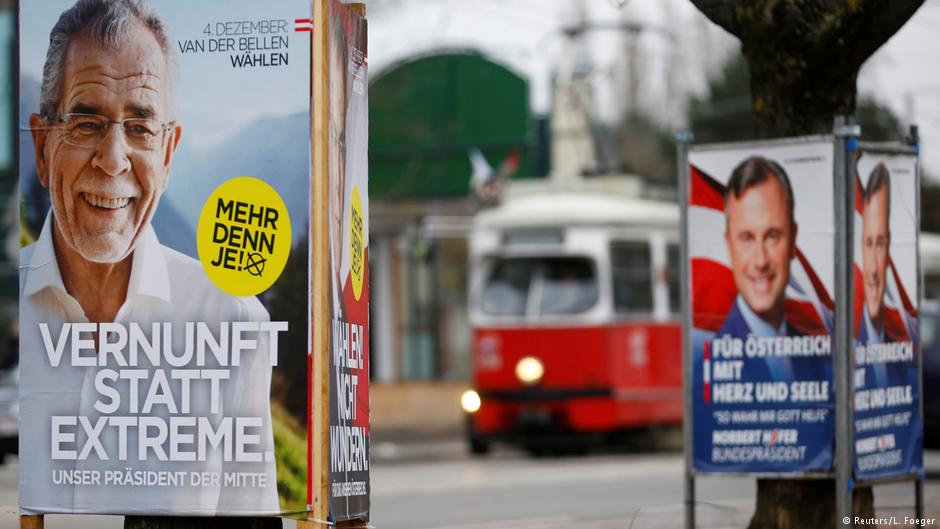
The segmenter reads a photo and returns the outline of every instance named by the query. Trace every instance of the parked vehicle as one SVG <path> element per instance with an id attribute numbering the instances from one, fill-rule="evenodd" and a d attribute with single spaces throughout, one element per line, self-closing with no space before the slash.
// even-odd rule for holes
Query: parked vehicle
<path id="1" fill-rule="evenodd" d="M 922 233 L 920 239 L 920 247 L 922 274 L 924 285 L 923 291 L 925 298 L 921 303 L 919 314 L 920 350 L 922 356 L 924 428 L 925 432 L 925 446 L 929 448 L 940 448 L 940 236 L 934 234 Z"/>

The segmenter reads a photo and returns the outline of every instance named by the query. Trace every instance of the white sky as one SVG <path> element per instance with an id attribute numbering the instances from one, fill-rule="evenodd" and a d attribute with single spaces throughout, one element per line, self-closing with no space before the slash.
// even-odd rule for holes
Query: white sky
<path id="1" fill-rule="evenodd" d="M 437 52 L 445 48 L 476 49 L 530 79 L 532 109 L 539 114 L 549 111 L 551 74 L 569 59 L 573 49 L 559 29 L 577 18 L 575 0 L 367 0 L 370 23 L 370 65 L 374 77 L 389 67 L 416 54 Z M 686 0 L 631 0 L 621 9 L 619 0 L 584 0 L 588 21 L 609 22 L 623 20 L 668 28 L 678 36 L 675 48 L 661 35 L 651 31 L 639 37 L 636 102 L 662 124 L 671 127 L 680 126 L 687 94 L 702 94 L 708 75 L 714 75 L 727 56 L 737 47 L 737 40 L 712 24 Z M 925 169 L 940 179 L 940 68 L 934 67 L 935 55 L 940 48 L 940 0 L 927 0 L 917 14 L 861 69 L 858 85 L 860 94 L 874 96 L 903 119 L 920 125 Z M 258 116 L 278 108 L 284 112 L 302 106 L 304 101 L 286 102 L 270 96 L 267 88 L 288 81 L 257 76 L 244 77 L 233 83 L 223 83 L 214 94 L 180 95 L 187 114 L 201 111 L 196 105 L 204 105 L 204 119 L 188 123 L 188 141 L 207 147 Z M 622 112 L 628 101 L 612 86 L 622 86 L 629 73 L 626 40 L 616 31 L 591 32 L 586 46 L 597 77 L 595 117 L 610 122 Z M 201 0 L 189 2 L 185 14 L 180 10 L 164 10 L 169 26 L 177 38 L 199 35 L 212 2 Z M 228 98 L 248 92 L 257 95 L 240 112 L 221 119 L 210 110 L 214 102 L 231 109 Z M 23 54 L 23 69 L 34 73 L 41 61 L 39 44 Z M 244 2 L 245 9 L 269 16 L 276 8 L 263 2 Z M 71 0 L 44 1 L 41 8 L 54 16 Z M 197 68 L 184 74 L 182 79 L 193 79 L 209 72 L 212 68 Z M 306 1 L 289 2 L 284 17 L 289 18 Z M 24 37 L 44 34 L 24 28 Z M 162 1 L 153 1 L 160 10 Z"/>
<path id="2" fill-rule="evenodd" d="M 370 29 L 369 57 L 374 79 L 385 69 L 416 54 L 432 53 L 449 48 L 475 49 L 530 79 L 532 109 L 539 114 L 549 110 L 551 74 L 570 58 L 571 48 L 559 29 L 577 18 L 575 0 L 367 0 Z M 587 19 L 596 22 L 628 21 L 669 28 L 678 38 L 674 49 L 664 37 L 650 31 L 639 38 L 636 104 L 665 126 L 680 126 L 688 94 L 701 94 L 707 85 L 706 79 L 717 72 L 724 60 L 737 48 L 737 40 L 707 20 L 688 0 L 631 0 L 621 9 L 622 0 L 583 0 Z M 870 95 L 890 108 L 903 119 L 920 125 L 925 169 L 940 179 L 940 68 L 933 67 L 940 42 L 940 0 L 928 0 L 912 19 L 867 62 L 860 73 L 858 84 L 860 95 Z M 623 81 L 629 74 L 626 39 L 614 31 L 591 32 L 586 46 L 598 80 L 595 86 L 595 118 L 612 122 L 628 102 L 611 87 L 625 85 Z"/>
<path id="3" fill-rule="evenodd" d="M 918 124 L 921 136 L 921 145 L 924 168 L 936 181 L 940 181 L 940 68 L 936 68 L 937 54 L 940 49 L 940 0 L 927 0 L 924 4 L 905 26 L 896 34 L 863 66 L 858 79 L 859 94 L 870 96 L 888 106 L 907 124 Z"/>

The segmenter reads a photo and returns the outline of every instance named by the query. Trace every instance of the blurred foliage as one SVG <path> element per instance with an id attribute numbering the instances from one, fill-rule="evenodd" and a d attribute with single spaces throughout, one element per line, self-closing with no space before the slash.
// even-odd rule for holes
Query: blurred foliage
<path id="1" fill-rule="evenodd" d="M 693 4 L 714 23 L 739 39 L 747 62 L 755 138 L 784 137 L 830 133 L 835 116 L 854 114 L 858 103 L 856 82 L 859 70 L 869 57 L 895 34 L 917 10 L 924 0 L 858 1 L 803 0 L 782 2 L 775 0 L 692 0 Z"/>
<path id="2" fill-rule="evenodd" d="M 21 196 L 20 211 L 21 221 L 35 240 L 40 232 L 46 216 L 51 207 L 51 203 L 48 189 L 44 187 L 40 184 L 35 172 L 32 172 L 28 177 L 22 180 L 23 184 L 20 188 Z"/>
<path id="3" fill-rule="evenodd" d="M 272 412 L 275 452 L 277 471 L 277 488 L 282 512 L 306 512 L 307 490 L 307 447 L 305 427 L 297 421 L 281 406 L 277 402 L 272 401 Z"/>
<path id="4" fill-rule="evenodd" d="M 862 98 L 856 108 L 856 120 L 860 124 L 862 134 L 860 138 L 864 141 L 900 141 L 906 138 L 907 132 L 896 115 L 888 108 L 869 98 Z"/>
<path id="5" fill-rule="evenodd" d="M 724 67 L 721 75 L 709 83 L 709 96 L 693 99 L 690 108 L 690 125 L 697 143 L 705 143 L 749 140 L 755 138 L 753 118 L 750 107 L 750 83 L 746 61 L 742 55 L 735 55 Z M 908 134 L 900 119 L 887 107 L 872 99 L 862 97 L 856 107 L 856 119 L 861 128 L 863 141 L 904 141 Z M 940 196 L 940 185 L 925 173 L 922 178 L 921 205 L 921 230 L 940 232 Z"/>
<path id="6" fill-rule="evenodd" d="M 21 248 L 36 241 L 37 234 L 32 231 L 27 222 L 24 211 L 25 211 L 25 207 L 23 203 L 22 197 L 20 197 L 19 224 L 19 242 Z"/>
<path id="7" fill-rule="evenodd" d="M 720 74 L 709 82 L 708 95 L 691 100 L 689 110 L 689 124 L 696 144 L 752 140 L 756 138 L 754 117 L 751 106 L 750 77 L 744 55 L 736 54 L 725 65 Z M 672 132 L 664 130 L 642 115 L 631 114 L 624 117 L 615 131 L 599 126 L 595 127 L 595 136 L 600 139 L 599 154 L 607 171 L 620 171 L 640 175 L 654 181 L 674 183 L 676 170 L 675 144 Z M 906 132 L 895 114 L 888 108 L 869 98 L 862 98 L 858 104 L 856 118 L 862 129 L 862 141 L 899 141 L 905 138 Z M 617 143 L 612 149 L 610 143 Z"/>
<path id="8" fill-rule="evenodd" d="M 307 496 L 307 444 L 306 440 L 308 351 L 307 334 L 308 322 L 308 289 L 309 285 L 307 236 L 303 238 L 292 250 L 281 276 L 271 289 L 261 295 L 271 315 L 271 320 L 288 322 L 289 332 L 279 340 L 278 364 L 272 374 L 271 406 L 274 425 L 274 439 L 277 470 L 277 486 L 282 512 L 305 512 Z"/>
<path id="9" fill-rule="evenodd" d="M 690 124 L 696 143 L 706 143 L 751 140 L 757 138 L 754 128 L 754 121 L 751 105 L 750 79 L 747 64 L 742 54 L 736 54 L 726 63 L 720 75 L 709 82 L 708 96 L 693 99 L 690 106 Z M 856 119 L 862 130 L 861 141 L 901 141 L 905 139 L 907 132 L 897 117 L 889 108 L 870 98 L 862 97 L 856 107 Z"/>
<path id="10" fill-rule="evenodd" d="M 940 204 L 940 184 L 929 180 L 925 174 L 922 179 L 921 194 L 920 198 L 921 204 L 921 230 L 937 233 L 940 233 L 940 207 L 936 207 Z"/>
<path id="11" fill-rule="evenodd" d="M 695 137 L 695 143 L 706 143 L 749 140 L 754 138 L 754 127 L 751 109 L 750 81 L 746 62 L 743 55 L 738 54 L 726 63 L 720 75 L 709 82 L 708 95 L 701 98 L 693 98 L 690 105 L 689 118 L 690 127 Z"/>
<path id="12" fill-rule="evenodd" d="M 619 169 L 626 173 L 639 175 L 653 182 L 674 184 L 676 177 L 676 150 L 673 132 L 662 128 L 643 115 L 631 112 L 622 120 L 618 137 Z"/>
<path id="13" fill-rule="evenodd" d="M 292 249 L 285 267 L 280 277 L 270 290 L 263 294 L 263 300 L 268 308 L 273 321 L 287 321 L 290 331 L 279 342 L 278 366 L 274 371 L 272 382 L 272 401 L 278 401 L 294 419 L 301 424 L 305 424 L 307 415 L 307 383 L 308 343 L 306 330 L 309 326 L 308 315 L 308 303 L 309 281 L 307 237 L 306 236 Z"/>
<path id="14" fill-rule="evenodd" d="M 18 315 L 17 306 L 14 299 L 0 305 L 0 370 L 5 370 L 14 367 L 18 362 L 19 357 L 18 338 Z"/>

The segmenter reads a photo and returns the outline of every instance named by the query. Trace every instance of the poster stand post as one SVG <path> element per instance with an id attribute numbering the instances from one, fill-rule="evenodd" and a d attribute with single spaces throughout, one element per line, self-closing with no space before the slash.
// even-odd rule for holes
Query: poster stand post
<path id="1" fill-rule="evenodd" d="M 312 118 L 311 122 L 312 174 L 311 191 L 312 197 L 311 224 L 313 245 L 311 258 L 312 266 L 312 293 L 311 305 L 313 314 L 324 315 L 330 312 L 329 182 L 330 102 L 329 36 L 326 29 L 329 11 L 329 0 L 313 0 L 313 14 L 314 28 L 312 37 L 311 72 L 311 98 Z M 330 517 L 330 469 L 329 465 L 330 443 L 329 433 L 330 421 L 330 387 L 331 381 L 328 356 L 330 348 L 330 323 L 328 318 L 316 317 L 312 320 L 311 361 L 311 414 L 308 434 L 312 449 L 312 459 L 309 463 L 311 475 L 309 485 L 312 498 L 307 519 L 298 521 L 298 529 L 318 529 L 326 527 L 358 528 L 368 526 L 368 520 L 355 520 L 333 523 Z M 364 2 L 344 5 L 362 18 L 367 14 Z"/>
<path id="2" fill-rule="evenodd" d="M 44 525 L 44 515 L 20 515 L 20 529 L 43 529 Z"/>
<path id="3" fill-rule="evenodd" d="M 680 250 L 681 274 L 680 282 L 682 317 L 683 398 L 685 411 L 683 415 L 684 491 L 685 529 L 695 529 L 695 479 L 693 471 L 693 454 L 692 405 L 692 381 L 693 371 L 691 333 L 691 291 L 688 249 L 687 210 L 689 189 L 688 148 L 694 137 L 690 131 L 684 130 L 678 132 L 675 137 L 677 146 L 677 160 L 679 175 L 680 230 L 681 236 Z"/>
<path id="4" fill-rule="evenodd" d="M 919 131 L 917 125 L 910 125 L 907 142 L 914 150 L 915 154 L 918 158 L 915 177 L 916 187 L 916 224 L 919 230 L 922 225 L 921 198 L 921 183 L 922 179 L 919 146 Z M 922 468 L 915 481 L 915 516 L 919 519 L 924 518 L 924 488 L 925 472 Z M 917 354 L 918 368 L 918 393 L 920 399 L 918 412 L 921 418 L 921 424 L 923 424 L 924 412 L 923 354 Z M 917 276 L 918 285 L 917 292 L 921 300 L 925 299 L 925 290 L 919 243 L 916 252 Z"/>
<path id="5" fill-rule="evenodd" d="M 835 120 L 833 133 L 835 137 L 834 179 L 835 213 L 835 324 L 833 356 L 834 367 L 833 371 L 835 394 L 835 445 L 836 527 L 840 526 L 845 518 L 852 518 L 852 496 L 853 492 L 852 467 L 853 454 L 852 439 L 853 410 L 852 403 L 854 392 L 851 374 L 852 369 L 853 321 L 853 247 L 855 203 L 854 157 L 858 147 L 859 128 L 851 117 L 837 116 Z"/>
<path id="6" fill-rule="evenodd" d="M 311 308 L 313 314 L 328 314 L 330 305 L 328 272 L 329 268 L 329 209 L 329 92 L 328 37 L 327 26 L 328 0 L 313 0 L 313 30 L 311 38 L 311 164 L 311 252 Z M 329 519 L 329 408 L 329 363 L 317 352 L 329 350 L 329 333 L 326 320 L 314 317 L 311 323 L 310 416 L 307 441 L 311 444 L 309 467 L 308 495 L 311 499 L 308 506 L 308 520 L 298 522 L 298 529 L 314 529 L 322 526 L 319 521 Z"/>

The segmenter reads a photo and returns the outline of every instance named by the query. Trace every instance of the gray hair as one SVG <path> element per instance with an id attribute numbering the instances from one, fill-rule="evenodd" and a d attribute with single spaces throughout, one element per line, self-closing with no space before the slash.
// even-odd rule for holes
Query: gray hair
<path id="1" fill-rule="evenodd" d="M 868 205 L 875 193 L 881 190 L 885 191 L 887 199 L 886 199 L 888 215 L 890 217 L 890 174 L 884 163 L 878 163 L 870 174 L 868 181 L 863 193 L 864 197 L 864 205 Z"/>
<path id="2" fill-rule="evenodd" d="M 170 41 L 164 23 L 144 0 L 78 0 L 72 7 L 63 12 L 50 33 L 49 45 L 43 69 L 40 102 L 40 114 L 47 119 L 56 119 L 64 87 L 65 57 L 71 38 L 82 31 L 87 31 L 97 44 L 112 50 L 118 47 L 122 38 L 129 32 L 134 21 L 138 21 L 151 31 L 162 50 L 166 66 L 166 81 L 168 110 L 172 113 L 174 106 L 175 80 L 177 70 L 175 50 Z"/>

